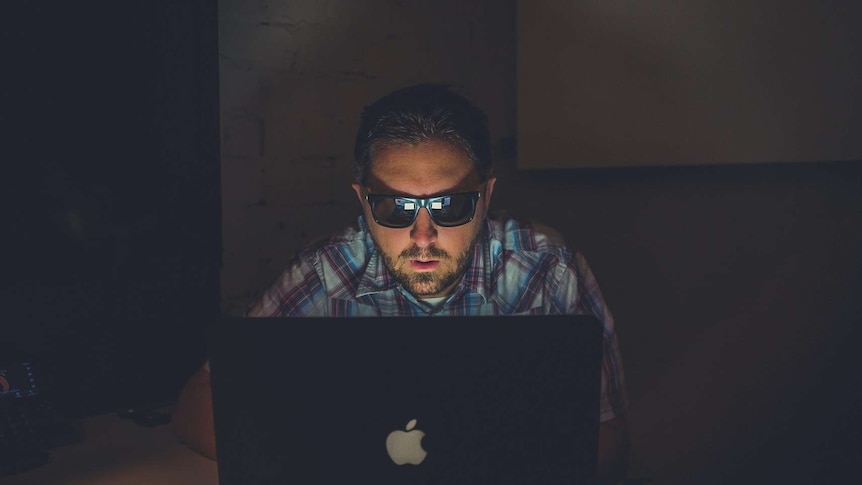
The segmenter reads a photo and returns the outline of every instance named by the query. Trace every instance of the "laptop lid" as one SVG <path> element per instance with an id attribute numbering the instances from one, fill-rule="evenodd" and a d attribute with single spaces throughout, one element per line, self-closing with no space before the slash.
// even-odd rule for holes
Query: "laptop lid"
<path id="1" fill-rule="evenodd" d="M 597 448 L 602 341 L 600 323 L 591 316 L 512 316 L 508 317 L 251 319 L 225 317 L 211 327 L 209 346 L 220 484 L 297 484 L 370 483 L 376 484 L 541 483 L 586 483 L 594 476 Z"/>

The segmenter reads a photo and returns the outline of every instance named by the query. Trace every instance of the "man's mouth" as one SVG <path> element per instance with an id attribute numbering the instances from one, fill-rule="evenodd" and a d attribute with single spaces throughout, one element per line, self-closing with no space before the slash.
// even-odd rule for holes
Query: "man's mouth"
<path id="1" fill-rule="evenodd" d="M 437 268 L 439 264 L 439 260 L 423 260 L 412 259 L 410 262 L 411 268 L 415 271 L 419 272 L 423 272 L 432 271 Z"/>

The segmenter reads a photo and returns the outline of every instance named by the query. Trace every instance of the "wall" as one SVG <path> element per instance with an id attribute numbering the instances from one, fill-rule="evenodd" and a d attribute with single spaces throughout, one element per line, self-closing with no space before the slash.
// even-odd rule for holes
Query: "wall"
<path id="1" fill-rule="evenodd" d="M 517 39 L 519 55 L 518 83 L 519 141 L 519 166 L 528 169 L 789 162 L 862 159 L 862 139 L 855 135 L 862 130 L 862 104 L 857 73 L 862 71 L 862 59 L 857 48 L 862 42 L 854 22 L 862 16 L 858 1 L 761 0 L 730 5 L 726 1 L 708 0 L 631 2 L 627 0 L 524 0 L 519 3 Z M 572 129 L 584 136 L 568 137 Z"/>
<path id="2" fill-rule="evenodd" d="M 760 166 L 593 170 L 527 173 L 515 170 L 515 2 L 490 0 L 419 2 L 334 0 L 323 2 L 221 0 L 220 13 L 223 252 L 222 286 L 223 312 L 236 315 L 273 280 L 294 253 L 314 238 L 335 231 L 352 221 L 359 210 L 350 187 L 352 142 L 362 106 L 401 85 L 423 81 L 453 83 L 488 112 L 499 177 L 493 205 L 555 225 L 589 259 L 616 317 L 632 403 L 633 473 L 651 476 L 655 483 L 740 483 L 766 477 L 799 480 L 842 471 L 847 456 L 835 451 L 837 441 L 858 454 L 859 396 L 852 349 L 860 306 L 852 297 L 862 289 L 859 248 L 862 243 L 862 170 L 858 163 Z"/>

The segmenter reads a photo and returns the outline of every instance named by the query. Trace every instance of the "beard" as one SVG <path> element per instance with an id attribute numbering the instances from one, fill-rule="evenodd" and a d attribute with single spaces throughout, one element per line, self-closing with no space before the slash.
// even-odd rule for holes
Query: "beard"
<path id="1" fill-rule="evenodd" d="M 468 265 L 472 258 L 478 233 L 476 234 L 466 250 L 454 257 L 447 252 L 432 245 L 424 249 L 414 245 L 401 252 L 395 260 L 389 255 L 382 251 L 376 243 L 378 252 L 382 257 L 384 264 L 397 281 L 412 294 L 418 298 L 440 296 L 445 296 L 440 294 L 455 284 L 465 273 Z M 410 259 L 435 259 L 440 261 L 440 266 L 433 271 L 423 272 L 406 271 L 401 268 L 409 267 Z"/>

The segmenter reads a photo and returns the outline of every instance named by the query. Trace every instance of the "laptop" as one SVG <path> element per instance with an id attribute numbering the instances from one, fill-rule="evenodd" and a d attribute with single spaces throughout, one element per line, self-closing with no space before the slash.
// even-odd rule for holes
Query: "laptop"
<path id="1" fill-rule="evenodd" d="M 602 328 L 593 316 L 540 316 L 407 318 L 224 318 L 214 323 L 209 332 L 209 351 L 220 485 L 365 483 L 377 485 L 486 484 L 588 484 L 595 475 L 597 459 Z"/>

